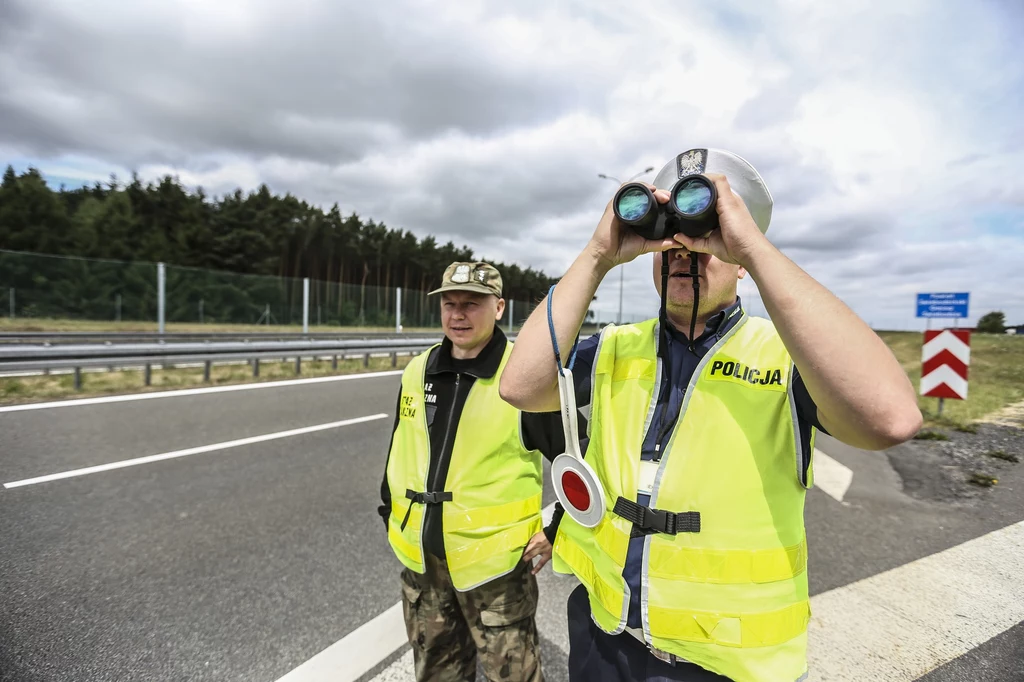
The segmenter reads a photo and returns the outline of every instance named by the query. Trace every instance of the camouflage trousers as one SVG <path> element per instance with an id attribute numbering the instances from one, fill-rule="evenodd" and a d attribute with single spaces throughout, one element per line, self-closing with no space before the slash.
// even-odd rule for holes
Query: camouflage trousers
<path id="1" fill-rule="evenodd" d="M 466 592 L 455 590 L 445 561 L 426 552 L 425 573 L 421 575 L 406 569 L 401 574 L 403 612 L 408 636 L 414 655 L 417 682 L 472 682 L 476 680 L 477 660 L 488 682 L 543 682 L 540 661 L 539 638 L 535 621 L 538 593 L 537 583 L 527 564 L 521 562 L 512 572 Z"/>

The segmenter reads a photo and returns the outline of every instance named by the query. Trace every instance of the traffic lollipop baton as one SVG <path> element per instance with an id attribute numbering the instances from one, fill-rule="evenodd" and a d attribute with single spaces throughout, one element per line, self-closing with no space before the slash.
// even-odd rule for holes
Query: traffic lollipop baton
<path id="1" fill-rule="evenodd" d="M 572 371 L 579 339 L 577 334 L 567 367 L 563 369 L 552 317 L 552 297 L 556 285 L 552 285 L 548 294 L 547 308 L 549 325 L 558 372 L 558 383 L 561 415 L 566 451 L 553 459 L 550 469 L 553 486 L 557 497 L 567 514 L 580 525 L 591 528 L 599 524 L 605 513 L 606 506 L 603 488 L 596 474 L 590 465 L 584 461 L 578 438 L 578 416 Z"/>

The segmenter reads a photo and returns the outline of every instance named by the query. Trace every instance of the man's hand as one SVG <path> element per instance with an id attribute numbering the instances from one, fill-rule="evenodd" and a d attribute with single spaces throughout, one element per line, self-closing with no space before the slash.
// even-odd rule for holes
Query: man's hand
<path id="1" fill-rule="evenodd" d="M 551 558 L 552 554 L 552 545 L 548 540 L 544 532 L 540 531 L 531 538 L 524 550 L 522 560 L 529 564 L 535 557 L 539 557 L 539 561 L 531 570 L 532 574 L 536 575 Z"/>
<path id="2" fill-rule="evenodd" d="M 675 240 L 668 238 L 660 240 L 647 240 L 638 235 L 628 226 L 623 224 L 617 219 L 613 207 L 614 196 L 607 206 L 591 239 L 589 247 L 602 262 L 607 270 L 633 260 L 642 254 L 679 247 Z M 664 190 L 658 190 L 652 185 L 648 185 L 660 205 L 669 202 L 669 193 Z"/>
<path id="3" fill-rule="evenodd" d="M 733 192 L 726 177 L 720 174 L 709 174 L 705 176 L 714 183 L 718 195 L 716 207 L 719 217 L 720 228 L 700 237 L 692 238 L 680 233 L 675 234 L 675 240 L 690 251 L 710 254 L 723 261 L 741 266 L 750 271 L 755 252 L 770 243 L 757 226 L 742 199 Z"/>

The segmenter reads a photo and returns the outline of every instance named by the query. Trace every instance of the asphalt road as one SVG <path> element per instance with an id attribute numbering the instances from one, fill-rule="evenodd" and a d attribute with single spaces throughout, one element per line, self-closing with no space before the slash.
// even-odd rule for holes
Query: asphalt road
<path id="1" fill-rule="evenodd" d="M 0 490 L 0 681 L 200 680 L 273 682 L 396 604 L 398 563 L 390 551 L 376 508 L 399 378 L 386 376 L 134 401 L 0 413 L 0 484 L 46 475 L 384 413 L 386 418 L 67 478 Z M 864 453 L 823 437 L 818 447 L 853 471 L 853 482 L 841 502 L 814 488 L 807 497 L 811 595 L 828 595 L 1015 524 L 1024 519 L 1024 465 L 1004 472 L 1000 485 L 967 502 L 946 503 L 909 497 L 891 460 L 910 452 Z M 931 682 L 1024 680 L 1024 626 L 1010 622 L 920 679 Z M 548 680 L 567 680 L 564 604 L 573 582 L 546 569 L 541 576 L 542 604 L 538 617 Z M 402 675 L 403 649 L 366 674 L 365 679 Z M 1024 586 L 1015 597 L 1024 605 Z"/>

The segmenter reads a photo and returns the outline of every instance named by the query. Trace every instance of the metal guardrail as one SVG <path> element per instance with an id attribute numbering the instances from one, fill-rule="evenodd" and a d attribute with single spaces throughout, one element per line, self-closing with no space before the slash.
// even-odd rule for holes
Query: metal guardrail
<path id="1" fill-rule="evenodd" d="M 0 346 L 0 368 L 28 361 L 47 361 L 103 359 L 118 360 L 144 358 L 158 358 L 171 355 L 211 355 L 235 353 L 254 354 L 263 352 L 293 354 L 298 352 L 308 354 L 316 353 L 327 354 L 410 346 L 425 347 L 439 340 L 440 336 L 384 339 L 303 340 L 287 341 L 267 340 L 247 341 L 186 341 L 174 343 L 73 344 L 51 345 L 24 344 Z"/>
<path id="2" fill-rule="evenodd" d="M 251 365 L 254 378 L 259 376 L 260 362 L 266 360 L 295 361 L 295 374 L 300 375 L 303 360 L 331 359 L 333 369 L 337 369 L 339 359 L 362 358 L 364 367 L 368 366 L 371 355 L 390 355 L 392 368 L 397 366 L 397 356 L 421 352 L 440 340 L 440 335 L 434 337 L 348 340 L 261 341 L 149 343 L 109 345 L 105 344 L 33 345 L 0 346 L 0 375 L 30 372 L 48 372 L 73 369 L 75 390 L 81 389 L 81 371 L 87 368 L 106 368 L 110 370 L 143 368 L 145 385 L 151 385 L 151 373 L 154 365 L 164 368 L 201 363 L 204 367 L 204 380 L 209 382 L 212 365 L 245 362 Z"/>
<path id="3" fill-rule="evenodd" d="M 409 332 L 405 333 L 362 331 L 316 332 L 309 333 L 293 332 L 178 332 L 161 334 L 157 332 L 0 332 L 0 348 L 10 345 L 36 344 L 45 345 L 60 345 L 78 343 L 97 343 L 110 344 L 172 342 L 206 340 L 217 341 L 240 340 L 276 340 L 283 341 L 316 340 L 429 338 L 440 337 L 441 330 L 434 332 Z"/>
<path id="4" fill-rule="evenodd" d="M 75 390 L 81 389 L 81 370 L 89 368 L 106 368 L 111 371 L 140 368 L 144 369 L 145 385 L 151 385 L 151 373 L 154 365 L 164 368 L 201 363 L 204 367 L 204 380 L 209 382 L 212 365 L 245 362 L 251 365 L 254 378 L 259 376 L 260 362 L 266 360 L 294 361 L 296 375 L 301 374 L 303 360 L 331 359 L 333 369 L 337 369 L 339 359 L 362 358 L 364 367 L 368 367 L 371 356 L 390 355 L 392 367 L 397 367 L 397 356 L 419 353 L 440 341 L 441 335 L 388 334 L 381 338 L 308 338 L 313 335 L 298 335 L 304 338 L 281 341 L 278 335 L 261 339 L 227 340 L 205 337 L 200 341 L 166 342 L 167 335 L 159 342 L 131 343 L 67 343 L 52 345 L 41 343 L 27 343 L 0 345 L 0 376 L 19 373 L 73 370 Z"/>

